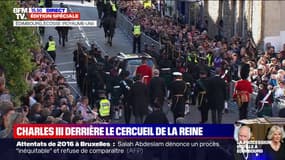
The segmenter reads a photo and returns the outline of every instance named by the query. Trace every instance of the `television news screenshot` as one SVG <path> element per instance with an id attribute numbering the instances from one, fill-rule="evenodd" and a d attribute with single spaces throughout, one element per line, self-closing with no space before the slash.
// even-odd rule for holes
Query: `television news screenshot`
<path id="1" fill-rule="evenodd" d="M 285 24 L 283 20 L 285 1 L 253 0 L 0 0 L 0 159 L 5 160 L 285 160 Z"/>

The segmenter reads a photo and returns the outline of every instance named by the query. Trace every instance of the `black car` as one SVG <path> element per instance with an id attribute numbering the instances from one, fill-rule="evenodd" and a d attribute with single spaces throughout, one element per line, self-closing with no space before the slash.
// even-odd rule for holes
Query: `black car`
<path id="1" fill-rule="evenodd" d="M 127 53 L 123 53 L 121 52 L 117 55 L 111 58 L 111 62 L 116 63 L 119 65 L 119 68 L 130 72 L 130 77 L 134 77 L 135 75 L 136 68 L 141 65 L 142 58 L 145 57 L 147 60 L 147 64 L 154 69 L 155 68 L 157 67 L 155 60 L 148 54 L 144 53 L 145 54 L 139 54 Z"/>

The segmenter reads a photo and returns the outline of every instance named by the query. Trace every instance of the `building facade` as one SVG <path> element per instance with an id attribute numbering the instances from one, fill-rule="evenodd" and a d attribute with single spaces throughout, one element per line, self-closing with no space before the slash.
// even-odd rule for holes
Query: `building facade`
<path id="1" fill-rule="evenodd" d="M 271 42 L 271 44 L 276 47 L 276 51 L 282 50 L 282 47 L 285 42 L 285 21 L 282 20 L 282 16 L 285 15 L 285 1 L 252 0 L 176 0 L 176 6 L 175 8 L 179 14 L 183 14 L 186 19 L 186 23 L 193 24 L 197 25 L 202 24 L 201 21 L 206 21 L 207 27 L 211 29 L 208 30 L 210 36 L 213 37 L 217 35 L 221 30 L 224 37 L 229 38 L 235 35 L 237 35 L 246 39 L 248 36 L 248 31 L 251 31 L 252 37 L 255 42 L 261 49 L 267 42 Z"/>
<path id="2" fill-rule="evenodd" d="M 235 35 L 245 38 L 248 38 L 248 31 L 252 31 L 252 36 L 254 40 L 257 45 L 262 45 L 262 30 L 263 32 L 262 25 L 263 21 L 262 17 L 264 12 L 262 8 L 263 1 L 259 1 L 237 0 L 221 0 L 217 1 L 209 0 L 204 0 L 204 15 L 208 21 L 208 27 L 212 29 L 208 33 L 213 36 L 218 33 L 220 28 L 223 32 L 223 37 L 229 38 Z M 222 20 L 222 25 L 220 24 Z"/>

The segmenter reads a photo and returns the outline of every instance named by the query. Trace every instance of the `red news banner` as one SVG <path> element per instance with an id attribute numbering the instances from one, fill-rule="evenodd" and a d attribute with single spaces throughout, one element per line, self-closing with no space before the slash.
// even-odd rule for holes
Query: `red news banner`
<path id="1" fill-rule="evenodd" d="M 36 13 L 28 13 L 28 19 L 33 20 L 80 20 L 80 12 L 76 12 L 60 13 L 42 13 L 38 12 Z"/>

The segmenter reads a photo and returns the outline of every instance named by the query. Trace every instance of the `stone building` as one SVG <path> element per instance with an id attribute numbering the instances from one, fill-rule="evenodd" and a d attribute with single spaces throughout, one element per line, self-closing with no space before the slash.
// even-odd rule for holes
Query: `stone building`
<path id="1" fill-rule="evenodd" d="M 211 28 L 208 33 L 212 36 L 215 36 L 219 31 L 220 28 L 223 32 L 223 36 L 227 38 L 237 35 L 242 37 L 247 38 L 248 34 L 248 31 L 251 31 L 254 40 L 256 44 L 262 44 L 262 16 L 263 12 L 262 7 L 263 1 L 234 0 L 222 0 L 218 1 L 208 0 L 204 0 L 204 16 L 208 21 L 208 28 Z M 223 23 L 223 25 L 220 25 L 221 20 Z"/>
<path id="2" fill-rule="evenodd" d="M 252 31 L 252 36 L 256 44 L 262 48 L 267 42 L 271 42 L 271 44 L 276 47 L 276 51 L 280 50 L 285 42 L 285 21 L 281 20 L 281 18 L 285 13 L 285 1 L 279 1 L 275 0 L 271 1 L 267 0 L 176 0 L 176 7 L 177 12 L 183 13 L 186 18 L 186 21 L 189 25 L 195 23 L 197 26 L 197 22 L 206 21 L 208 22 L 209 33 L 211 37 L 215 36 L 219 33 L 219 29 L 223 31 L 223 35 L 227 38 L 237 35 L 242 37 L 247 38 L 248 31 Z M 193 11 L 193 6 L 196 6 L 195 11 Z M 185 7 L 181 7 L 181 4 L 185 4 Z"/>

